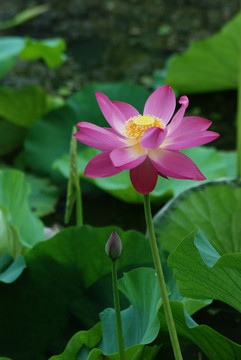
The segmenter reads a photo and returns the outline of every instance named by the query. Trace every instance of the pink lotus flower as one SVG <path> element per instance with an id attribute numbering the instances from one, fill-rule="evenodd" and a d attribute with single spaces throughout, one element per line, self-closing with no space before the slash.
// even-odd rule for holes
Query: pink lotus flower
<path id="1" fill-rule="evenodd" d="M 202 180 L 206 179 L 190 158 L 177 150 L 179 150 L 205 144 L 217 138 L 219 134 L 207 130 L 211 124 L 210 120 L 195 116 L 183 117 L 188 104 L 188 96 L 182 96 L 179 100 L 180 108 L 170 122 L 176 106 L 176 100 L 173 91 L 169 85 L 164 85 L 152 93 L 147 100 L 144 109 L 143 116 L 133 107 L 127 103 L 116 101 L 110 101 L 107 96 L 99 92 L 95 92 L 98 103 L 103 114 L 111 128 L 103 128 L 87 122 L 81 122 L 76 125 L 81 130 L 74 134 L 75 138 L 84 144 L 104 151 L 90 160 L 83 175 L 94 178 L 111 176 L 129 168 L 131 182 L 136 190 L 143 194 L 149 193 L 155 188 L 158 176 L 183 179 Z"/>

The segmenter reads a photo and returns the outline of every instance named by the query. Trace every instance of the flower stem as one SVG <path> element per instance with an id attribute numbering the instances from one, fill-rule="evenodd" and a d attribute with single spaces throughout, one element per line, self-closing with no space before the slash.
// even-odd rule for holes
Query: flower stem
<path id="1" fill-rule="evenodd" d="M 120 307 L 119 296 L 117 282 L 117 277 L 116 260 L 112 260 L 112 281 L 113 291 L 114 303 L 116 319 L 117 338 L 118 342 L 119 359 L 121 360 L 125 360 L 124 349 L 124 344 L 122 330 L 122 325 Z"/>
<path id="2" fill-rule="evenodd" d="M 238 73 L 238 80 L 237 99 L 237 177 L 240 178 L 241 178 L 241 49 L 240 52 L 239 56 Z"/>
<path id="3" fill-rule="evenodd" d="M 150 199 L 149 193 L 148 195 L 144 195 L 144 206 L 146 222 L 148 231 L 151 249 L 154 263 L 159 283 L 162 300 L 165 315 L 170 337 L 173 350 L 174 354 L 176 360 L 183 360 L 178 339 L 175 326 L 171 309 L 169 301 L 166 287 L 161 263 L 153 226 L 151 210 Z"/>

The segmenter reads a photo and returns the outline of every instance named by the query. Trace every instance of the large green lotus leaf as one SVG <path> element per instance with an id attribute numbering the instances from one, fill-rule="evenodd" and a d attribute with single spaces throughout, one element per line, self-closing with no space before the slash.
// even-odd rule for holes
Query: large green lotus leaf
<path id="1" fill-rule="evenodd" d="M 212 244 L 220 254 L 241 252 L 241 224 L 240 220 L 241 206 L 241 182 L 233 180 L 218 180 L 195 187 L 185 191 L 173 199 L 168 203 L 158 212 L 154 218 L 154 225 L 158 240 L 164 249 L 170 252 L 190 233 L 198 227 L 200 228 Z"/>
<path id="2" fill-rule="evenodd" d="M 103 178 L 84 178 L 103 190 L 122 200 L 133 203 L 137 202 L 142 203 L 143 199 L 142 195 L 135 191 L 130 180 L 128 171 L 124 171 L 114 176 Z M 197 148 L 188 149 L 183 152 L 193 160 L 199 167 L 208 179 L 218 179 L 216 178 L 227 176 L 227 166 L 223 160 L 222 161 L 217 150 L 209 147 L 195 147 Z M 152 200 L 157 200 L 162 197 L 164 198 L 179 194 L 182 191 L 196 184 L 194 181 L 187 180 L 169 179 L 169 180 L 159 177 L 157 185 L 153 192 L 151 194 Z M 100 151 L 88 147 L 79 151 L 78 158 L 78 167 L 80 176 L 83 176 L 84 169 L 90 159 L 100 152 Z M 69 157 L 65 155 L 54 163 L 54 168 L 60 171 L 67 179 L 69 175 Z"/>
<path id="3" fill-rule="evenodd" d="M 3 355 L 15 358 L 16 353 L 19 360 L 32 360 L 34 355 L 34 360 L 45 360 L 47 352 L 51 354 L 61 353 L 70 337 L 80 329 L 91 328 L 98 320 L 98 313 L 113 303 L 111 284 L 111 263 L 104 250 L 106 242 L 114 227 L 98 228 L 92 228 L 88 226 L 66 229 L 47 241 L 38 244 L 28 252 L 25 258 L 27 268 L 19 278 L 11 286 L 11 292 L 4 284 L 0 284 L 0 305 L 2 309 L 10 310 L 1 314 L 0 340 L 0 348 Z M 123 253 L 118 263 L 119 272 L 138 266 L 151 264 L 151 255 L 148 242 L 144 235 L 135 231 L 125 232 L 119 229 L 115 229 L 121 238 L 123 245 Z"/>
<path id="4" fill-rule="evenodd" d="M 74 125 L 81 121 L 87 121 L 102 126 L 108 125 L 100 110 L 94 94 L 95 89 L 108 95 L 111 99 L 129 102 L 139 110 L 141 111 L 144 104 L 149 94 L 142 88 L 136 85 L 123 82 L 115 84 L 93 84 L 84 88 L 67 101 L 66 105 L 48 114 L 40 120 L 33 124 L 29 132 L 27 140 L 25 144 L 27 162 L 30 167 L 39 173 L 46 175 L 60 175 L 52 168 L 54 161 L 69 153 L 70 140 L 72 135 L 72 130 Z M 79 143 L 79 150 L 85 146 Z"/>
<path id="5" fill-rule="evenodd" d="M 28 127 L 36 120 L 42 116 L 45 115 L 48 109 L 48 100 L 46 95 L 42 89 L 38 87 L 34 86 L 30 86 L 19 90 L 13 90 L 9 88 L 0 87 L 0 116 L 5 119 L 12 122 L 17 125 L 24 127 Z"/>
<path id="6" fill-rule="evenodd" d="M 20 52 L 22 51 L 25 46 L 25 39 L 21 37 L 1 37 L 0 40 L 0 78 L 11 69 L 14 65 Z"/>
<path id="7" fill-rule="evenodd" d="M 43 40 L 36 40 L 28 37 L 24 39 L 26 41 L 24 49 L 21 51 L 20 56 L 23 60 L 35 60 L 40 58 L 44 60 L 47 65 L 51 68 L 55 68 L 61 65 L 65 59 L 64 52 L 66 46 L 64 40 L 60 38 L 49 39 Z"/>
<path id="8" fill-rule="evenodd" d="M 220 32 L 206 39 L 193 42 L 189 48 L 184 54 L 174 57 L 170 62 L 165 82 L 169 84 L 176 90 L 188 93 L 197 93 L 211 91 L 216 91 L 228 89 L 236 89 L 238 84 L 238 72 L 240 60 L 240 45 L 241 23 L 241 12 L 226 24 Z"/>
<path id="9" fill-rule="evenodd" d="M 168 264 L 174 268 L 174 273 L 181 295 L 196 298 L 210 298 L 219 300 L 224 302 L 241 312 L 241 305 L 240 301 L 241 295 L 241 253 L 220 255 L 200 230 L 196 230 L 185 238 L 171 254 L 168 259 Z"/>
<path id="10" fill-rule="evenodd" d="M 0 256 L 0 282 L 3 282 L 7 284 L 14 282 L 22 273 L 26 265 L 23 257 L 20 255 L 15 259 L 13 259 L 7 252 Z"/>
<path id="11" fill-rule="evenodd" d="M 0 171 L 0 204 L 7 208 L 9 213 L 9 224 L 13 226 L 16 230 L 18 234 L 21 243 L 25 248 L 30 248 L 39 242 L 43 240 L 43 225 L 41 222 L 30 210 L 28 202 L 28 196 L 30 191 L 28 185 L 24 179 L 24 174 L 19 171 L 13 170 Z"/>

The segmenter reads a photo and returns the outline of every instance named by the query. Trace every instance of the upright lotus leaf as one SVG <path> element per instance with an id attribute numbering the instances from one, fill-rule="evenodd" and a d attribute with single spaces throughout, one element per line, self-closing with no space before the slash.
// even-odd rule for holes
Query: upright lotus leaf
<path id="1" fill-rule="evenodd" d="M 156 339 L 160 326 L 157 316 L 157 306 L 160 299 L 160 292 L 156 276 L 155 270 L 151 268 L 140 268 L 124 274 L 124 277 L 119 282 L 119 287 L 121 291 L 128 299 L 131 305 L 130 307 L 122 311 L 122 322 L 124 343 L 126 348 L 136 345 L 143 344 L 149 344 Z M 114 309 L 107 308 L 100 316 L 103 330 L 103 340 L 99 347 L 102 349 L 105 354 L 111 354 L 118 351 L 115 317 L 115 313 Z"/>
<path id="2" fill-rule="evenodd" d="M 36 40 L 28 37 L 24 39 L 26 41 L 24 49 L 21 51 L 20 56 L 23 60 L 35 60 L 40 58 L 44 60 L 47 65 L 51 68 L 55 68 L 61 66 L 65 58 L 63 53 L 65 49 L 65 43 L 63 39 L 59 38 L 50 39 L 42 40 Z"/>
<path id="3" fill-rule="evenodd" d="M 45 115 L 48 109 L 48 101 L 47 96 L 41 88 L 34 86 L 30 86 L 19 90 L 13 90 L 9 88 L 0 87 L 0 116 L 5 119 L 19 126 L 25 127 L 29 127 L 33 122 L 42 116 Z"/>
<path id="4" fill-rule="evenodd" d="M 1 353 L 14 359 L 16 353 L 25 360 L 33 360 L 33 353 L 35 360 L 46 359 L 46 354 L 54 354 L 62 352 L 71 336 L 79 330 L 91 328 L 98 320 L 98 315 L 103 309 L 112 304 L 111 271 L 110 261 L 105 253 L 105 244 L 114 227 L 98 228 L 93 228 L 89 226 L 65 229 L 47 241 L 41 242 L 32 248 L 25 257 L 27 268 L 18 280 L 11 284 L 11 292 L 5 285 L 0 283 L 0 308 L 9 310 L 1 313 L 0 342 Z M 122 239 L 123 247 L 123 255 L 118 262 L 119 273 L 137 266 L 148 266 L 151 262 L 151 255 L 148 243 L 144 235 L 135 231 L 129 231 L 125 232 L 118 228 L 114 228 Z"/>
<path id="5" fill-rule="evenodd" d="M 176 197 L 164 206 L 154 218 L 154 225 L 158 240 L 164 249 L 170 252 L 190 233 L 199 227 L 219 254 L 241 252 L 241 224 L 240 220 L 241 206 L 241 182 L 236 180 L 219 180 L 200 185 L 187 190 Z"/>
<path id="6" fill-rule="evenodd" d="M 23 247 L 30 248 L 39 242 L 43 240 L 43 225 L 40 221 L 35 215 L 31 213 L 28 202 L 28 196 L 30 191 L 28 185 L 24 179 L 24 174 L 19 171 L 13 170 L 0 171 L 0 204 L 4 206 L 8 211 L 8 222 L 11 227 L 13 226 L 16 231 L 20 241 Z"/>
<path id="7" fill-rule="evenodd" d="M 170 254 L 168 264 L 174 268 L 174 273 L 177 280 L 180 293 L 184 296 L 196 298 L 210 298 L 219 300 L 224 302 L 241 312 L 241 305 L 240 301 L 241 295 L 241 253 L 235 254 L 227 254 L 220 256 L 201 231 L 196 230 L 183 240 L 180 245 Z"/>
<path id="8" fill-rule="evenodd" d="M 186 52 L 173 58 L 170 62 L 165 82 L 169 84 L 177 91 L 189 93 L 197 93 L 211 91 L 216 91 L 230 89 L 236 89 L 238 85 L 238 68 L 240 60 L 240 54 L 241 48 L 240 44 L 241 24 L 241 12 L 230 21 L 216 34 L 206 39 L 194 41 Z"/>

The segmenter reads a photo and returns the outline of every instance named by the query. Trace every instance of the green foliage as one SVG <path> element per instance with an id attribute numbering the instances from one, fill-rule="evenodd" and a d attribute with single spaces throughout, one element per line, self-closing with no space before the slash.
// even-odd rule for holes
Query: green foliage
<path id="1" fill-rule="evenodd" d="M 35 86 L 31 86 L 18 90 L 13 90 L 9 88 L 0 87 L 0 116 L 5 119 L 19 126 L 25 127 L 29 127 L 33 122 L 42 116 L 45 115 L 48 110 L 48 100 L 47 96 L 44 91 L 40 88 Z"/>
<path id="2" fill-rule="evenodd" d="M 31 191 L 28 198 L 28 202 L 31 209 L 33 213 L 34 213 L 39 217 L 45 216 L 54 212 L 56 204 L 59 198 L 60 192 L 56 185 L 52 184 L 50 180 L 45 178 L 41 178 L 31 174 L 26 174 L 25 177 L 26 182 L 30 185 Z"/>
<path id="3" fill-rule="evenodd" d="M 167 327 L 163 309 L 161 305 L 159 289 L 154 269 L 146 268 L 139 268 L 125 274 L 123 278 L 119 281 L 120 289 L 130 301 L 130 307 L 122 311 L 122 317 L 124 341 L 125 345 L 125 354 L 127 359 L 132 359 L 132 352 L 135 348 L 136 354 L 134 359 L 154 359 L 158 350 L 160 349 L 160 354 L 165 355 L 165 349 L 161 346 L 167 343 Z M 176 300 L 171 300 L 171 305 L 179 337 L 197 344 L 211 360 L 231 360 L 241 355 L 241 346 L 232 342 L 209 327 L 205 325 L 198 325 L 191 317 L 186 308 L 187 299 L 193 308 L 191 314 L 198 309 L 194 310 L 196 305 L 194 299 L 181 298 L 176 293 Z M 98 324 L 88 331 L 81 331 L 77 333 L 72 337 L 63 353 L 59 355 L 51 357 L 51 360 L 77 360 L 94 359 L 102 354 L 108 359 L 118 359 L 117 348 L 114 309 L 106 309 L 101 315 L 101 326 Z M 199 300 L 199 308 L 205 306 L 208 302 Z M 142 345 L 152 343 L 155 339 L 155 346 L 150 347 Z M 142 351 L 145 349 L 147 352 L 146 357 L 143 357 Z M 103 337 L 100 342 L 101 334 Z M 95 349 L 89 350 L 95 346 Z M 150 349 L 154 351 L 149 353 Z"/>
<path id="4" fill-rule="evenodd" d="M 200 185 L 184 192 L 175 198 L 170 202 L 155 216 L 154 221 L 155 230 L 159 241 L 164 249 L 170 252 L 190 233 L 198 227 L 200 228 L 218 252 L 222 254 L 241 251 L 241 224 L 240 220 L 241 204 L 241 187 L 239 181 L 231 180 L 221 180 Z"/>
<path id="5" fill-rule="evenodd" d="M 230 340 L 226 337 L 220 334 L 207 325 L 199 325 L 185 312 L 184 305 L 180 302 L 171 301 L 171 306 L 177 331 L 180 338 L 188 340 L 195 344 L 202 350 L 209 360 L 230 360 L 239 359 L 241 356 L 241 345 L 237 344 Z M 159 317 L 161 324 L 165 324 L 164 312 L 159 312 Z"/>
<path id="6" fill-rule="evenodd" d="M 23 141 L 26 134 L 26 130 L 23 128 L 7 121 L 1 120 L 0 121 L 0 135 L 1 133 L 0 142 L 0 155 L 3 155 L 11 152 L 22 144 Z"/>
<path id="7" fill-rule="evenodd" d="M 65 49 L 65 44 L 63 40 L 61 39 L 36 40 L 28 38 L 5 36 L 7 37 L 1 37 L 0 42 L 0 77 L 3 77 L 14 65 L 19 57 L 24 60 L 33 60 L 42 58 L 49 67 L 54 68 L 62 64 L 64 59 L 63 52 Z"/>
<path id="8" fill-rule="evenodd" d="M 43 224 L 31 213 L 27 199 L 30 191 L 28 185 L 24 179 L 23 173 L 15 170 L 0 171 L 0 199 L 1 209 L 8 209 L 4 210 L 5 222 L 9 232 L 11 228 L 12 235 L 14 238 L 14 243 L 16 244 L 16 237 L 18 238 L 25 251 L 39 242 L 43 240 Z M 17 247 L 18 251 L 15 244 L 13 251 L 11 245 L 9 250 L 10 254 L 16 255 L 19 251 L 19 244 Z M 12 244 L 11 240 L 9 244 Z"/>
<path id="9" fill-rule="evenodd" d="M 0 235 L 0 255 L 2 255 L 6 252 L 12 256 L 12 257 L 16 257 L 21 253 L 23 246 L 20 241 L 17 230 L 10 222 L 11 218 L 10 214 L 8 210 L 5 206 L 0 204 L 0 226 L 1 230 Z"/>
<path id="10" fill-rule="evenodd" d="M 1 312 L 1 327 L 0 346 L 2 353 L 14 358 L 14 354 L 18 354 L 18 359 L 31 360 L 34 353 L 34 360 L 43 360 L 47 351 L 53 354 L 60 353 L 73 333 L 82 328 L 89 328 L 97 322 L 97 314 L 112 303 L 111 278 L 111 268 L 109 259 L 104 252 L 105 244 L 114 227 L 98 228 L 94 229 L 88 226 L 83 227 L 66 229 L 49 240 L 38 244 L 28 252 L 25 258 L 27 269 L 18 280 L 11 284 L 11 291 L 0 284 L 0 305 L 2 309 L 9 308 L 8 312 Z M 134 231 L 125 232 L 120 229 L 116 229 L 122 240 L 124 250 L 123 255 L 118 262 L 119 269 L 129 269 L 136 266 L 149 265 L 151 258 L 148 242 L 142 234 Z"/>
<path id="11" fill-rule="evenodd" d="M 27 9 L 20 12 L 15 16 L 12 19 L 0 22 L 0 30 L 11 28 L 19 25 L 35 17 L 44 13 L 49 10 L 48 5 L 44 4 L 44 5 L 35 6 Z"/>
<path id="12" fill-rule="evenodd" d="M 240 58 L 240 44 L 241 22 L 241 12 L 225 25 L 221 31 L 207 39 L 194 41 L 186 52 L 173 58 L 170 62 L 166 78 L 166 83 L 170 84 L 175 90 L 188 93 L 196 93 L 212 91 L 216 91 L 230 89 L 236 89 L 238 85 L 238 69 Z"/>
<path id="13" fill-rule="evenodd" d="M 178 286 L 182 295 L 194 298 L 210 298 L 219 300 L 224 302 L 241 312 L 240 296 L 241 298 L 241 253 L 233 254 L 227 254 L 220 256 L 213 246 L 211 245 L 201 231 L 196 230 L 183 240 L 177 248 L 172 253 L 169 258 L 169 265 L 175 269 L 175 276 L 178 282 Z"/>
<path id="14" fill-rule="evenodd" d="M 13 282 L 21 275 L 23 271 L 26 266 L 23 256 L 19 256 L 14 260 L 8 253 L 4 253 L 0 258 L 0 282 L 3 282 L 8 284 Z"/>
<path id="15" fill-rule="evenodd" d="M 21 51 L 20 56 L 23 60 L 30 60 L 43 59 L 48 67 L 53 68 L 59 67 L 65 59 L 63 53 L 65 49 L 65 44 L 64 40 L 59 38 L 42 40 L 37 40 L 26 37 L 25 40 L 25 48 Z"/>

